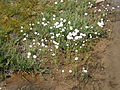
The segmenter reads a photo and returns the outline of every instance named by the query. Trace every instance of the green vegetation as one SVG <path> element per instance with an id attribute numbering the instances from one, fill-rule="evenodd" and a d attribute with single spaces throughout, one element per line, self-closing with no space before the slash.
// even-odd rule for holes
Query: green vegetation
<path id="1" fill-rule="evenodd" d="M 61 71 L 63 73 L 68 71 L 70 73 L 74 73 L 72 74 L 78 77 L 79 76 L 83 81 L 85 77 L 92 77 L 92 73 L 95 72 L 96 68 L 100 65 L 98 65 L 99 61 L 94 60 L 91 56 L 92 55 L 93 47 L 100 39 L 106 36 L 106 31 L 104 31 L 102 27 L 104 26 L 104 19 L 106 15 L 106 11 L 94 12 L 96 5 L 93 1 L 89 0 L 64 0 L 62 3 L 62 0 L 56 0 L 58 1 L 50 0 L 51 1 L 43 0 L 18 0 L 16 1 L 0 1 L 0 42 L 0 67 L 1 71 L 7 72 L 12 71 L 12 72 L 19 71 L 24 71 L 29 72 L 33 71 L 41 73 L 56 73 L 55 70 Z"/>

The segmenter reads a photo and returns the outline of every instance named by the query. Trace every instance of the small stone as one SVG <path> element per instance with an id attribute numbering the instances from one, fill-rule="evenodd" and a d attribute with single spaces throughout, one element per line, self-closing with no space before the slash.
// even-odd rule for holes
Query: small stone
<path id="1" fill-rule="evenodd" d="M 100 3 L 106 1 L 104 0 L 96 0 L 96 3 Z"/>

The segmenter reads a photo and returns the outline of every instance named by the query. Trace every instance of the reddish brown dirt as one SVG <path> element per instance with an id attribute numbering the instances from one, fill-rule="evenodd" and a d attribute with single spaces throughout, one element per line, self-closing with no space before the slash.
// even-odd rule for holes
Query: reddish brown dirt
<path id="1" fill-rule="evenodd" d="M 5 80 L 5 81 L 1 83 L 1 86 L 2 90 L 70 90 L 70 86 L 66 85 L 65 84 L 61 82 L 62 83 L 56 83 L 58 82 L 51 80 L 53 79 L 46 81 L 48 80 L 43 80 L 45 79 L 41 77 L 43 76 L 38 75 L 40 76 L 32 76 L 26 73 L 22 74 L 20 73 L 16 73 L 18 74 L 14 74 L 11 76 L 12 77 Z"/>

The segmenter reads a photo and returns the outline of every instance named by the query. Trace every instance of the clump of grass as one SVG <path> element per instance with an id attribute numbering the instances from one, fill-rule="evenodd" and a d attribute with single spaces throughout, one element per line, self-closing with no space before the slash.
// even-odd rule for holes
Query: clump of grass
<path id="1" fill-rule="evenodd" d="M 94 67 L 96 63 L 91 61 L 92 62 L 90 62 L 88 57 L 91 56 L 92 47 L 99 41 L 99 39 L 103 37 L 106 33 L 107 32 L 103 30 L 104 25 L 105 25 L 103 13 L 104 15 L 105 13 L 101 11 L 98 16 L 92 9 L 92 8 L 96 7 L 94 2 L 90 0 L 63 0 L 65 1 L 60 0 L 54 1 L 52 0 L 48 2 L 46 1 L 27 0 L 23 1 L 15 1 L 10 3 L 6 2 L 0 2 L 1 5 L 3 5 L 1 9 L 6 10 L 5 12 L 2 12 L 2 20 L 0 23 L 5 23 L 5 25 L 1 25 L 1 35 L 1 45 L 0 62 L 2 62 L 2 64 L 1 65 L 5 67 L 5 70 L 20 71 L 27 71 L 25 72 L 34 71 L 39 71 L 43 73 L 47 72 L 46 71 L 50 73 L 53 70 L 57 68 L 61 71 L 62 68 L 64 72 L 64 67 L 68 66 L 69 68 L 65 69 L 70 73 L 80 73 L 80 75 L 84 76 L 82 79 L 89 76 L 90 72 L 89 69 Z M 76 69 L 81 66 L 81 69 Z M 91 67 L 89 64 L 92 63 Z M 6 7 L 4 9 L 4 6 L 8 6 Z M 2 4 L 5 3 L 5 5 Z"/>

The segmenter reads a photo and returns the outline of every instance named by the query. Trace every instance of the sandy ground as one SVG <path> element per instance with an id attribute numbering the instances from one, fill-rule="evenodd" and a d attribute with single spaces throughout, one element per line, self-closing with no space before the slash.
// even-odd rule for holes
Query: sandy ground
<path id="1" fill-rule="evenodd" d="M 109 45 L 105 50 L 105 52 L 100 56 L 102 56 L 102 60 L 106 67 L 105 72 L 107 76 L 107 77 L 104 83 L 105 85 L 103 89 L 101 90 L 120 90 L 120 10 L 119 10 L 116 12 L 118 13 L 113 16 L 113 20 L 111 21 L 113 21 L 112 26 L 113 24 L 113 30 L 112 39 L 109 44 Z M 118 2 L 115 4 L 120 5 L 120 0 L 107 0 L 109 1 Z"/>
<path id="2" fill-rule="evenodd" d="M 113 24 L 114 28 L 113 29 L 113 39 L 110 44 L 109 47 L 107 47 L 106 51 L 103 56 L 103 60 L 105 64 L 106 68 L 107 80 L 106 78 L 105 84 L 105 88 L 104 86 L 103 90 L 120 90 L 120 21 L 118 21 Z"/>

